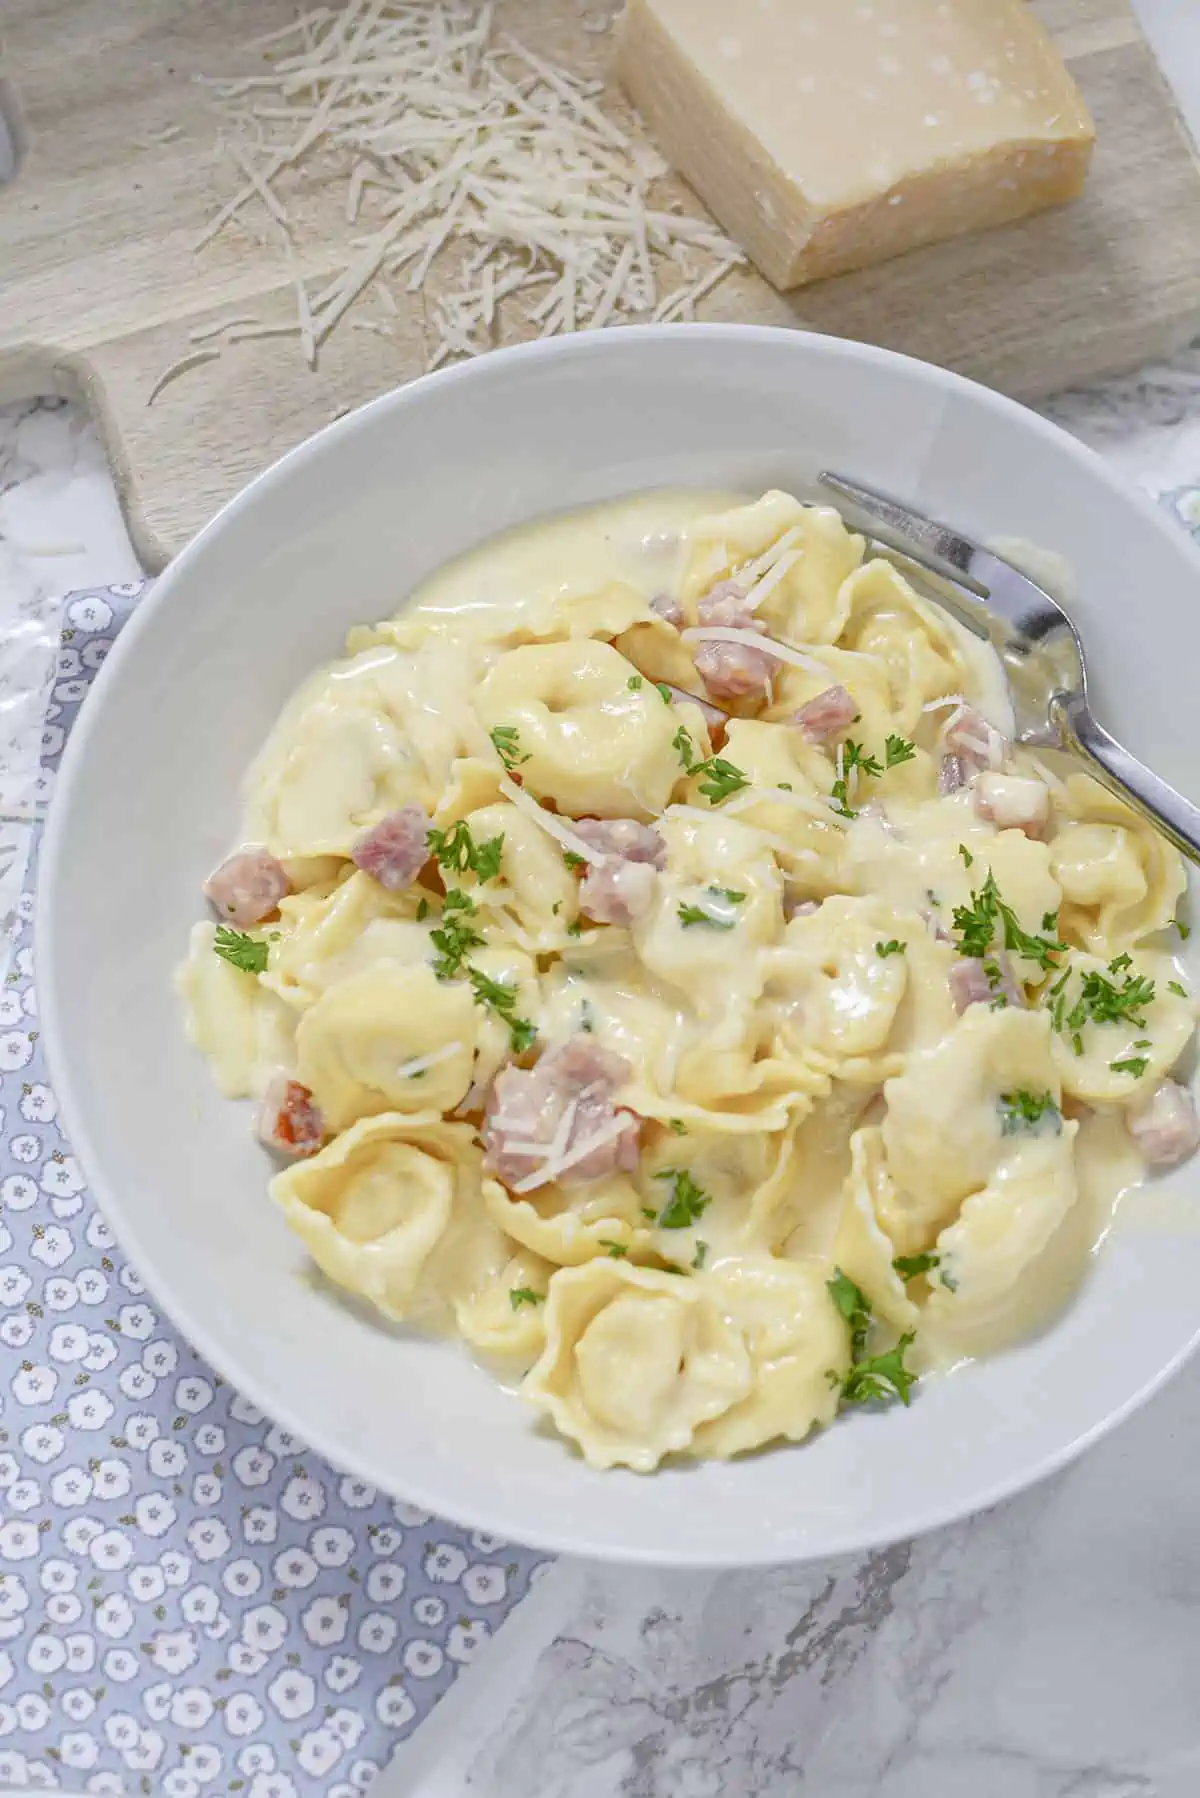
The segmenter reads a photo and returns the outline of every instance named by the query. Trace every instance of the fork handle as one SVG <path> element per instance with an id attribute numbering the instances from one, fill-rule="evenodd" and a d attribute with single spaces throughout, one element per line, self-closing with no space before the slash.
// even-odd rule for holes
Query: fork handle
<path id="1" fill-rule="evenodd" d="M 1147 819 L 1194 863 L 1200 864 L 1200 810 L 1136 758 L 1098 723 L 1083 696 L 1058 693 L 1051 700 L 1050 713 L 1061 733 L 1063 744 L 1085 761 L 1097 779 Z"/>

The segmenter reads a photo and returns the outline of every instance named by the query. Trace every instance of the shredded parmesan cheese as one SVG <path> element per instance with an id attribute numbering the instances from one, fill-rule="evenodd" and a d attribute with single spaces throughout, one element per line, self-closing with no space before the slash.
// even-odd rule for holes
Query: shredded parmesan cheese
<path id="1" fill-rule="evenodd" d="M 312 367 L 330 333 L 364 291 L 425 290 L 431 325 L 428 366 L 490 349 L 502 328 L 528 321 L 540 335 L 652 318 L 692 318 L 698 301 L 746 259 L 708 218 L 653 205 L 653 186 L 668 171 L 660 156 L 617 126 L 599 103 L 604 83 L 584 81 L 494 29 L 494 0 L 350 0 L 340 9 L 320 5 L 249 45 L 245 75 L 201 80 L 220 114 L 217 149 L 237 173 L 238 187 L 215 211 L 193 246 L 199 253 L 232 223 L 252 225 L 255 212 L 282 241 L 302 351 Z M 306 240 L 327 266 L 330 249 L 342 259 L 339 271 L 313 296 L 296 271 L 297 252 Z M 332 181 L 338 192 L 314 234 L 312 212 Z"/>
<path id="2" fill-rule="evenodd" d="M 547 1161 L 544 1168 L 523 1178 L 512 1187 L 513 1193 L 522 1194 L 560 1179 L 563 1174 L 589 1157 L 594 1151 L 605 1146 L 626 1132 L 628 1128 L 628 1115 L 619 1114 L 585 1140 L 578 1143 L 567 1153 L 563 1154 L 554 1162 Z"/>
<path id="3" fill-rule="evenodd" d="M 533 819 L 562 846 L 591 865 L 600 865 L 608 858 L 568 828 L 561 818 L 547 811 L 507 775 L 501 775 L 500 788 L 506 798 Z"/>
<path id="4" fill-rule="evenodd" d="M 828 676 L 829 670 L 812 657 L 760 632 L 734 627 L 699 626 L 686 629 L 680 634 L 684 641 L 718 641 L 754 647 L 779 660 L 824 677 Z"/>
<path id="5" fill-rule="evenodd" d="M 831 810 L 829 803 L 810 795 L 805 795 L 780 787 L 756 788 L 736 794 L 722 808 L 722 815 L 735 816 L 763 801 L 770 801 L 788 805 L 824 823 L 833 823 L 845 829 L 847 821 L 839 814 Z"/>
<path id="6" fill-rule="evenodd" d="M 443 1063 L 461 1051 L 463 1047 L 462 1042 L 454 1042 L 426 1055 L 418 1057 L 400 1065 L 396 1070 L 396 1077 L 401 1079 L 414 1078 Z"/>

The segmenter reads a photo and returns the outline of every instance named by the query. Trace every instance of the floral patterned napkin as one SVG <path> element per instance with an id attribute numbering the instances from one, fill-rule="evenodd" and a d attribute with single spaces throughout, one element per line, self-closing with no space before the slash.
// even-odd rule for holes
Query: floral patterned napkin
<path id="1" fill-rule="evenodd" d="M 217 1378 L 158 1311 L 97 1210 L 60 1127 L 40 1048 L 29 928 L 40 821 L 69 730 L 94 674 L 145 587 L 129 586 L 73 594 L 63 603 L 61 641 L 42 672 L 0 691 L 0 713 L 42 730 L 41 759 L 10 743 L 0 790 L 0 1693 L 0 1786 L 24 1783 L 181 1798 L 240 1792 L 247 1798 L 359 1798 L 397 1742 L 413 1731 L 527 1590 L 540 1557 L 417 1511 L 335 1471 Z"/>

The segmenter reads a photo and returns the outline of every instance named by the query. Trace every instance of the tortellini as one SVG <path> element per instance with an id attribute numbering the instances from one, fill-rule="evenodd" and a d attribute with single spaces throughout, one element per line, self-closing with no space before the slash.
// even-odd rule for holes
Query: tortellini
<path id="1" fill-rule="evenodd" d="M 298 1076 L 314 1095 L 325 1117 L 335 1131 L 376 1112 L 450 1111 L 461 1102 L 471 1083 L 477 1034 L 476 1008 L 465 984 L 439 981 L 429 965 L 405 966 L 386 962 L 335 982 L 302 1016 L 295 1035 Z"/>
<path id="2" fill-rule="evenodd" d="M 480 685 L 475 700 L 477 712 L 507 761 L 517 768 L 528 791 L 576 816 L 652 818 L 664 810 L 681 775 L 680 758 L 672 742 L 679 723 L 652 683 L 640 680 L 620 652 L 601 641 L 529 645 L 502 654 Z"/>
<path id="3" fill-rule="evenodd" d="M 1180 1090 L 1198 1010 L 1166 935 L 1185 887 L 1181 859 L 1146 823 L 1084 775 L 1014 744 L 1000 664 L 831 510 L 774 490 L 758 497 L 655 494 L 520 531 L 447 567 L 395 617 L 351 632 L 344 657 L 300 689 L 251 768 L 239 841 L 255 848 L 234 908 L 196 929 L 179 981 L 189 1028 L 225 1095 L 257 1101 L 257 1131 L 286 1166 L 271 1183 L 285 1219 L 334 1288 L 389 1318 L 456 1334 L 597 1469 L 739 1456 L 831 1426 L 843 1406 L 909 1398 L 913 1380 L 1000 1348 L 1047 1321 L 1082 1275 L 1114 1194 L 1140 1174 L 1149 1106 L 1188 1135 L 1190 1097 Z M 1029 813 L 997 811 L 995 774 L 1040 783 Z"/>
<path id="4" fill-rule="evenodd" d="M 275 1177 L 272 1190 L 287 1219 L 323 1272 L 340 1287 L 369 1301 L 390 1318 L 402 1319 L 410 1313 L 427 1263 L 451 1225 L 455 1207 L 478 1182 L 479 1154 L 469 1125 L 445 1123 L 436 1109 L 413 1115 L 385 1114 L 359 1121 L 310 1159 Z"/>

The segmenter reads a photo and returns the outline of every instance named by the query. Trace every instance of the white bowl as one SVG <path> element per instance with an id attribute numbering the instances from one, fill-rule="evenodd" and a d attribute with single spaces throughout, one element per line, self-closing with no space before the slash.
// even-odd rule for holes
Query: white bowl
<path id="1" fill-rule="evenodd" d="M 806 1446 L 643 1476 L 592 1471 L 460 1350 L 378 1325 L 307 1281 L 303 1252 L 266 1195 L 267 1166 L 240 1109 L 218 1097 L 202 1059 L 186 1045 L 170 976 L 201 906 L 200 883 L 235 833 L 241 777 L 288 693 L 318 664 L 336 655 L 348 625 L 389 614 L 424 576 L 481 538 L 551 512 L 655 486 L 810 489 L 822 464 L 898 491 L 978 536 L 1015 535 L 1064 554 L 1075 567 L 1101 717 L 1183 789 L 1200 792 L 1194 669 L 1200 664 L 1200 564 L 1181 532 L 1069 437 L 1019 406 L 936 368 L 834 338 L 734 327 L 667 327 L 602 332 L 502 352 L 417 382 L 336 423 L 249 486 L 171 566 L 124 633 L 77 724 L 59 783 L 43 865 L 38 937 L 45 1034 L 69 1129 L 102 1207 L 157 1298 L 216 1369 L 270 1414 L 342 1467 L 433 1512 L 533 1545 L 591 1556 L 714 1567 L 799 1560 L 880 1545 L 983 1508 L 1060 1466 L 1146 1398 L 1195 1346 L 1200 1320 L 1200 1233 L 1119 1229 L 1066 1314 L 1036 1342 L 923 1388 L 913 1408 L 847 1418 Z M 1168 1182 L 1200 1205 L 1194 1166 Z"/>

